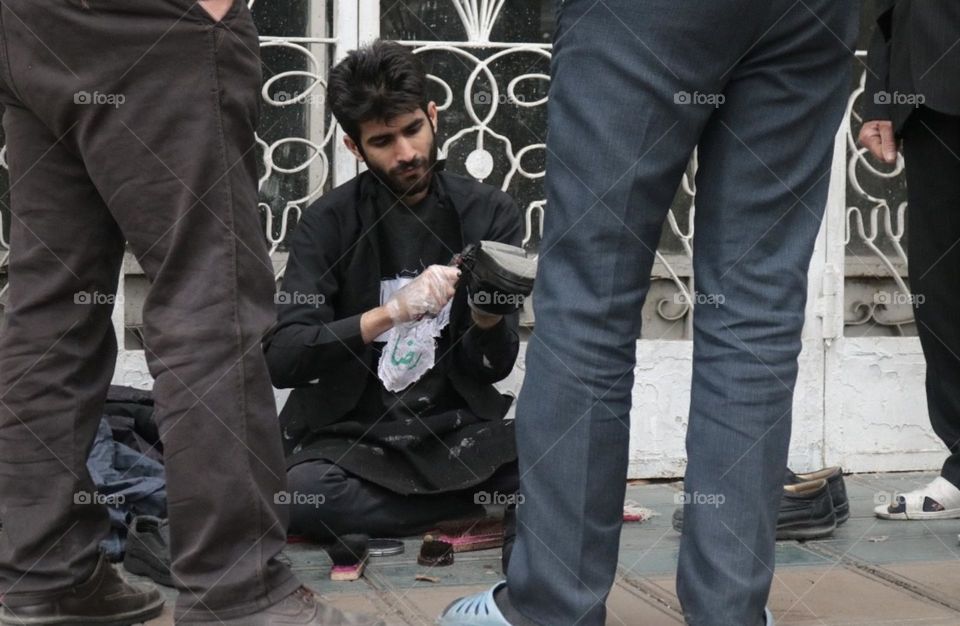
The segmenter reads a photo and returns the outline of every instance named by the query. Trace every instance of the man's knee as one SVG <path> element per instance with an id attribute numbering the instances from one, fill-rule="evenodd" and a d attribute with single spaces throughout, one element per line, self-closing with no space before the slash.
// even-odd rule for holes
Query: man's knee
<path id="1" fill-rule="evenodd" d="M 338 532 L 344 512 L 342 504 L 348 499 L 344 497 L 348 490 L 348 478 L 345 472 L 335 465 L 323 462 L 305 462 L 290 468 L 287 473 L 287 501 L 290 513 L 290 532 L 316 538 L 330 538 Z"/>

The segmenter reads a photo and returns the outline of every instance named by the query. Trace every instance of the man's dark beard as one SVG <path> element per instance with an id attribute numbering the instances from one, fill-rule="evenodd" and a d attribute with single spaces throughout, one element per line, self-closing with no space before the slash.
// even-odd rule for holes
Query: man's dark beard
<path id="1" fill-rule="evenodd" d="M 435 135 L 431 126 L 431 142 L 426 159 L 419 157 L 413 161 L 404 163 L 388 171 L 373 165 L 367 159 L 365 162 L 369 170 L 375 175 L 378 180 L 389 188 L 398 196 L 402 198 L 415 195 L 427 189 L 431 183 L 434 167 L 438 159 Z M 402 174 L 421 167 L 426 164 L 425 173 L 411 184 L 401 179 Z"/>

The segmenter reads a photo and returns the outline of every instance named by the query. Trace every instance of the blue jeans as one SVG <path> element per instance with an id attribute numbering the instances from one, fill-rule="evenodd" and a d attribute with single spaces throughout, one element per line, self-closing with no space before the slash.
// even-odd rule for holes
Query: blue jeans
<path id="1" fill-rule="evenodd" d="M 535 293 L 536 329 L 527 351 L 527 373 L 518 403 L 517 430 L 523 506 L 519 507 L 518 535 L 507 579 L 514 608 L 542 626 L 605 623 L 605 601 L 615 577 L 628 456 L 629 415 L 641 311 L 663 222 L 694 147 L 699 147 L 693 267 L 699 293 L 722 296 L 722 304 L 698 306 L 694 320 L 694 357 L 685 485 L 687 492 L 724 497 L 722 506 L 686 505 L 679 561 L 678 592 L 689 625 L 761 625 L 774 567 L 775 525 L 784 478 L 810 257 L 825 207 L 834 137 L 845 109 L 859 3 L 849 0 L 716 0 L 708 3 L 689 0 L 566 0 L 559 9 L 548 114 L 547 213 Z"/>

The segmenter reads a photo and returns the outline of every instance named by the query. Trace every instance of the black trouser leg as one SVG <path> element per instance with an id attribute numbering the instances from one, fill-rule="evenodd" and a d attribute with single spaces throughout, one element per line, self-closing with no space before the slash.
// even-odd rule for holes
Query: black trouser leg
<path id="1" fill-rule="evenodd" d="M 948 448 L 950 453 L 942 468 L 942 476 L 960 487 L 960 322 L 960 291 L 957 286 L 960 275 L 960 145 L 960 117 L 946 115 L 921 107 L 909 119 L 902 133 L 908 186 L 908 254 L 911 289 L 916 298 L 915 312 L 919 336 L 927 365 L 926 380 L 927 404 L 932 427 Z"/>
<path id="2" fill-rule="evenodd" d="M 518 482 L 516 463 L 505 465 L 487 481 L 469 489 L 436 495 L 412 496 L 401 495 L 358 477 L 327 461 L 319 460 L 299 464 L 288 470 L 288 486 L 291 501 L 290 512 L 290 532 L 303 535 L 317 541 L 326 541 L 343 534 L 359 533 L 382 537 L 410 536 L 425 532 L 435 527 L 438 522 L 483 515 L 483 509 L 475 497 L 479 492 L 511 494 L 517 490 Z"/>

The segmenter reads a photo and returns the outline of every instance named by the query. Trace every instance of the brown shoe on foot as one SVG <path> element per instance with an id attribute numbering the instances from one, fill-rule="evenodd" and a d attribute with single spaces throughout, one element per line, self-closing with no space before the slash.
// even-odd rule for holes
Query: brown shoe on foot
<path id="1" fill-rule="evenodd" d="M 74 624 L 106 626 L 125 626 L 146 621 L 159 615 L 162 611 L 164 599 L 153 585 L 132 584 L 125 581 L 102 553 L 95 569 L 87 580 L 56 596 L 40 599 L 5 598 L 5 605 L 0 612 L 0 624 L 7 626 Z"/>
<path id="2" fill-rule="evenodd" d="M 366 626 L 385 626 L 384 622 L 372 617 L 344 613 L 333 607 L 323 603 L 315 593 L 306 587 L 301 587 L 278 603 L 258 613 L 237 618 L 210 622 L 218 626 Z M 188 622 L 180 621 L 179 626 L 185 626 Z"/>

